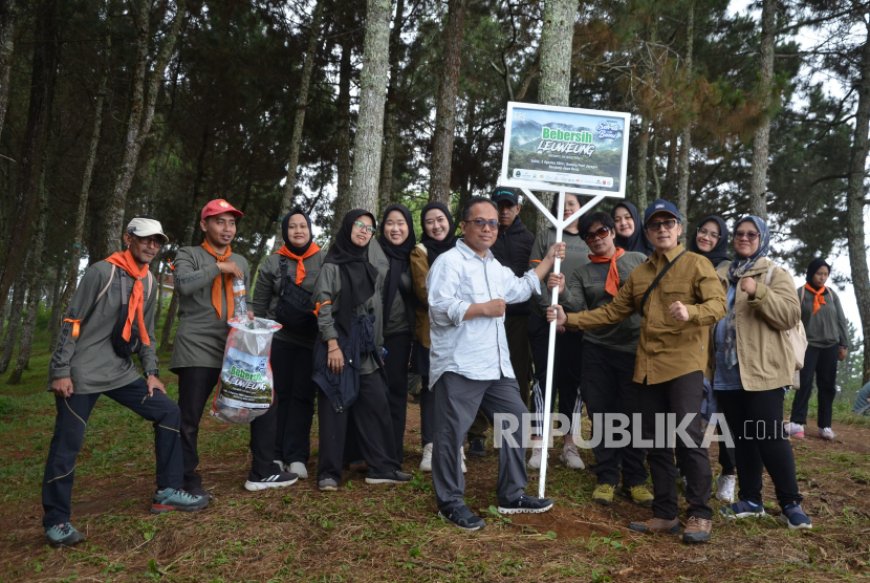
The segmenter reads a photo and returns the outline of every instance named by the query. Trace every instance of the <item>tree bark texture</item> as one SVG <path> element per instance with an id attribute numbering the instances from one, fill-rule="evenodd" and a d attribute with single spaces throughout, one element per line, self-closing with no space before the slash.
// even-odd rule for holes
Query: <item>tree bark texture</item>
<path id="1" fill-rule="evenodd" d="M 442 42 L 444 54 L 442 72 L 440 78 L 436 107 L 435 127 L 432 145 L 432 162 L 430 174 L 429 200 L 450 204 L 453 148 L 456 126 L 456 103 L 461 64 L 462 47 L 467 0 L 448 0 L 448 17 L 446 25 L 442 32 Z"/>
<path id="2" fill-rule="evenodd" d="M 310 89 L 320 34 L 322 7 L 322 2 L 317 2 L 313 12 L 309 27 L 305 58 L 301 74 L 296 101 L 288 160 L 285 186 L 281 204 L 281 210 L 276 231 L 276 249 L 283 245 L 283 235 L 281 231 L 281 218 L 292 209 L 293 205 L 295 188 L 297 181 L 297 172 L 303 137 L 304 124 Z"/>
<path id="3" fill-rule="evenodd" d="M 760 76 L 758 92 L 762 110 L 761 122 L 755 132 L 753 143 L 752 170 L 750 182 L 750 204 L 752 213 L 766 220 L 767 216 L 767 203 L 766 199 L 769 163 L 769 147 L 774 67 L 774 52 L 775 48 L 777 0 L 762 0 L 762 26 L 760 44 Z"/>
<path id="4" fill-rule="evenodd" d="M 9 99 L 9 85 L 14 47 L 14 35 L 16 19 L 16 0 L 8 0 L 0 3 L 0 135 L 2 135 Z"/>
<path id="5" fill-rule="evenodd" d="M 393 192 L 393 177 L 397 137 L 397 125 L 396 121 L 398 105 L 398 87 L 400 71 L 399 60 L 401 42 L 401 34 L 404 23 L 404 0 L 397 0 L 396 15 L 390 35 L 389 61 L 390 65 L 390 75 L 385 109 L 384 134 L 379 195 L 379 206 L 382 210 L 396 199 Z"/>
<path id="6" fill-rule="evenodd" d="M 867 163 L 870 152 L 870 143 L 867 138 L 870 131 L 870 24 L 866 23 L 866 38 L 862 49 L 861 78 L 858 87 L 858 101 L 848 183 L 847 206 L 847 235 L 852 279 L 862 325 L 863 343 L 863 382 L 870 380 L 870 276 L 868 270 L 864 215 L 866 200 Z"/>
<path id="7" fill-rule="evenodd" d="M 22 322 L 22 315 L 26 293 L 26 280 L 22 274 L 16 282 L 12 292 L 12 299 L 8 322 L 6 328 L 6 334 L 3 341 L 2 349 L 0 349 L 0 375 L 6 372 L 11 361 L 14 350 L 18 342 L 19 333 Z"/>
<path id="8" fill-rule="evenodd" d="M 636 174 L 635 202 L 639 209 L 643 209 L 647 206 L 648 176 L 647 167 L 649 163 L 650 127 L 650 122 L 643 115 L 641 118 L 641 127 L 638 139 L 638 148 Z"/>
<path id="9" fill-rule="evenodd" d="M 117 246 L 123 233 L 123 225 L 127 197 L 135 175 L 142 147 L 150 132 L 157 100 L 167 66 L 180 30 L 185 11 L 185 0 L 176 0 L 175 5 L 176 13 L 154 60 L 154 71 L 148 79 L 149 61 L 149 49 L 151 33 L 149 25 L 151 0 L 142 0 L 138 7 L 133 11 L 137 33 L 137 58 L 134 66 L 133 87 L 122 158 L 116 177 L 114 187 L 107 207 L 103 247 L 98 254 L 108 253 Z"/>
<path id="10" fill-rule="evenodd" d="M 43 170 L 59 55 L 57 20 L 57 0 L 43 0 L 36 10 L 36 27 L 35 38 L 39 40 L 34 44 L 28 117 L 19 163 L 18 177 L 10 217 L 14 217 L 16 228 L 5 228 L 6 239 L 0 245 L 0 312 L 5 304 L 9 289 L 18 278 L 26 260 L 29 245 L 12 245 L 12 237 L 17 241 L 30 241 L 37 229 L 41 178 Z"/>
<path id="11" fill-rule="evenodd" d="M 380 172 L 384 111 L 389 65 L 389 38 L 391 1 L 387 0 L 367 0 L 366 30 L 364 44 L 363 66 L 360 75 L 360 100 L 357 129 L 354 141 L 350 203 L 352 207 L 368 209 L 377 216 L 378 184 Z"/>
<path id="12" fill-rule="evenodd" d="M 336 108 L 338 117 L 336 142 L 337 148 L 336 170 L 337 176 L 337 194 L 334 204 L 334 211 L 331 232 L 336 233 L 344 215 L 350 208 L 350 195 L 352 164 L 351 155 L 351 123 L 350 100 L 351 77 L 353 73 L 352 62 L 352 55 L 353 45 L 350 35 L 344 35 L 340 43 L 341 51 L 339 66 L 339 84 Z"/>
<path id="13" fill-rule="evenodd" d="M 541 46 L 540 67 L 541 73 L 538 99 L 541 104 L 564 106 L 569 106 L 569 95 L 574 25 L 577 9 L 577 0 L 545 0 L 543 16 L 543 25 L 541 33 Z"/>

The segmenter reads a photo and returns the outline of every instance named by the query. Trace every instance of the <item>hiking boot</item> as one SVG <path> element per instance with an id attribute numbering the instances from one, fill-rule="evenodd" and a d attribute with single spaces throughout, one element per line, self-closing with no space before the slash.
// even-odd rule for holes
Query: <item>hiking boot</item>
<path id="1" fill-rule="evenodd" d="M 592 500 L 597 503 L 606 506 L 612 505 L 615 489 L 613 485 L 601 483 L 597 485 L 594 490 L 592 496 Z"/>
<path id="2" fill-rule="evenodd" d="M 307 479 L 308 475 L 307 468 L 304 462 L 296 461 L 289 464 L 288 472 L 297 475 L 299 479 Z"/>
<path id="3" fill-rule="evenodd" d="M 717 480 L 717 487 L 716 498 L 721 501 L 733 503 L 735 498 L 736 482 L 737 482 L 736 475 L 720 475 Z"/>
<path id="4" fill-rule="evenodd" d="M 485 525 L 485 521 L 480 517 L 476 515 L 465 505 L 462 505 L 449 510 L 439 510 L 438 516 L 459 528 L 468 531 L 474 531 L 482 529 Z"/>
<path id="5" fill-rule="evenodd" d="M 543 513 L 548 511 L 553 507 L 554 503 L 551 499 L 532 497 L 522 493 L 518 498 L 511 502 L 507 503 L 500 503 L 498 507 L 498 512 L 502 514 L 535 513 Z"/>
<path id="6" fill-rule="evenodd" d="M 670 519 L 666 519 L 655 517 L 645 521 L 634 521 L 629 524 L 629 529 L 639 532 L 655 534 L 669 534 L 674 535 L 679 533 L 680 525 L 678 518 Z"/>
<path id="7" fill-rule="evenodd" d="M 792 503 L 783 507 L 779 520 L 788 525 L 789 529 L 810 529 L 813 527 L 810 519 L 802 509 L 799 503 Z"/>
<path id="8" fill-rule="evenodd" d="M 433 443 L 428 443 L 424 445 L 422 452 L 422 458 L 418 469 L 422 472 L 432 472 L 432 465 Z"/>
<path id="9" fill-rule="evenodd" d="M 571 439 L 567 437 L 560 456 L 561 461 L 570 469 L 584 469 L 585 467 L 584 463 L 581 458 L 575 445 Z"/>
<path id="10" fill-rule="evenodd" d="M 321 478 L 318 482 L 318 490 L 322 492 L 333 492 L 338 491 L 339 487 L 338 481 L 335 479 L 330 477 Z"/>
<path id="11" fill-rule="evenodd" d="M 55 548 L 65 546 L 70 547 L 82 542 L 85 540 L 85 536 L 80 532 L 69 522 L 65 522 L 45 529 L 45 534 L 48 544 Z"/>
<path id="12" fill-rule="evenodd" d="M 541 465 L 543 452 L 542 441 L 541 439 L 532 439 L 532 453 L 530 458 L 527 463 L 527 467 L 530 469 L 540 469 Z"/>
<path id="13" fill-rule="evenodd" d="M 833 431 L 831 427 L 826 427 L 824 428 L 819 428 L 818 433 L 819 433 L 819 437 L 825 440 L 832 441 L 835 439 L 836 435 Z"/>
<path id="14" fill-rule="evenodd" d="M 710 540 L 712 528 L 712 520 L 695 516 L 691 516 L 688 520 L 685 528 L 683 532 L 682 541 L 689 544 L 700 543 L 705 543 Z"/>
<path id="15" fill-rule="evenodd" d="M 469 440 L 469 446 L 468 455 L 474 457 L 485 457 L 487 453 L 486 450 L 484 440 L 480 438 L 476 438 Z"/>
<path id="16" fill-rule="evenodd" d="M 209 500 L 208 496 L 193 495 L 183 490 L 172 488 L 165 488 L 155 492 L 152 501 L 151 512 L 157 514 L 173 511 L 182 511 L 189 512 L 201 510 L 208 506 Z"/>
<path id="17" fill-rule="evenodd" d="M 739 519 L 753 517 L 762 517 L 766 515 L 762 505 L 746 500 L 739 500 L 738 502 L 725 506 L 721 507 L 719 512 L 724 518 L 731 519 Z"/>
<path id="18" fill-rule="evenodd" d="M 654 499 L 653 495 L 644 484 L 639 484 L 634 486 L 622 489 L 620 494 L 629 499 L 635 504 L 644 507 L 651 507 Z"/>
<path id="19" fill-rule="evenodd" d="M 381 474 L 369 473 L 365 479 L 366 484 L 396 484 L 408 482 L 412 479 L 412 475 L 408 473 L 398 470 L 393 470 L 393 471 Z"/>
<path id="20" fill-rule="evenodd" d="M 788 422 L 783 425 L 784 432 L 787 436 L 799 439 L 805 439 L 805 434 L 804 425 L 792 422 Z"/>
<path id="21" fill-rule="evenodd" d="M 273 469 L 275 473 L 261 478 L 249 477 L 244 484 L 244 488 L 248 491 L 253 492 L 267 489 L 276 488 L 288 487 L 296 483 L 298 479 L 298 474 L 286 472 L 279 468 L 278 464 L 274 464 Z"/>

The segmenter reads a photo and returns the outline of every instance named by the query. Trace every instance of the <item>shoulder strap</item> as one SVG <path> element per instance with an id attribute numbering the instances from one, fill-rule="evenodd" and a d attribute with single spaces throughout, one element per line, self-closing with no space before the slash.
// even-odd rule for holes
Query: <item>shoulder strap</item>
<path id="1" fill-rule="evenodd" d="M 94 303 L 100 300 L 107 291 L 111 284 L 115 275 L 116 267 L 113 263 L 111 269 L 110 276 L 105 286 L 101 289 L 96 298 Z"/>
<path id="2" fill-rule="evenodd" d="M 644 309 L 651 293 L 657 286 L 663 277 L 669 270 L 687 251 L 683 250 L 674 260 L 666 264 L 666 265 L 656 276 L 646 291 L 641 301 L 640 312 L 642 318 L 644 315 Z"/>
<path id="3" fill-rule="evenodd" d="M 771 263 L 770 261 L 770 265 L 767 271 L 764 281 L 765 285 L 769 287 L 771 280 L 772 282 L 772 277 L 775 266 L 772 261 Z"/>
<path id="4" fill-rule="evenodd" d="M 279 260 L 279 266 L 280 288 L 282 292 L 285 287 L 288 274 L 289 266 L 288 268 L 289 261 L 285 256 L 281 256 Z"/>

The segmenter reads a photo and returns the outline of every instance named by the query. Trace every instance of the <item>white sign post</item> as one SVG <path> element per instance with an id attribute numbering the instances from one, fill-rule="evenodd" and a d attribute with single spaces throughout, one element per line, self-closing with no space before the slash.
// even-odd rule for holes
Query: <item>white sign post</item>
<path id="1" fill-rule="evenodd" d="M 630 116 L 626 113 L 508 102 L 502 165 L 499 185 L 518 187 L 556 229 L 556 242 L 562 242 L 564 229 L 607 197 L 625 198 Z M 549 328 L 547 365 L 545 378 L 542 446 L 548 447 L 550 438 L 553 368 L 557 325 L 553 321 Z M 578 212 L 564 219 L 564 198 L 566 193 L 591 195 L 592 199 L 584 203 Z M 553 215 L 531 191 L 558 191 L 557 216 Z M 542 454 L 538 492 L 539 498 L 545 495 L 547 456 Z M 559 289 L 553 288 L 551 306 L 558 303 Z M 561 260 L 557 258 L 552 272 L 560 274 Z"/>

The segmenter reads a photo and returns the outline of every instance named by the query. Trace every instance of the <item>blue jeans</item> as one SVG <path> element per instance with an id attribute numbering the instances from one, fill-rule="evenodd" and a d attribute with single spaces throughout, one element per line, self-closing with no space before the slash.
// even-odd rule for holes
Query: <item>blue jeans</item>
<path id="1" fill-rule="evenodd" d="M 154 428 L 157 478 L 157 488 L 182 488 L 182 456 L 180 442 L 180 414 L 176 403 L 157 390 L 150 398 L 147 394 L 147 385 L 144 379 L 139 379 L 128 385 L 102 393 L 90 394 L 74 394 L 67 398 L 55 397 L 56 413 L 55 427 L 46 464 L 42 490 L 42 499 L 44 511 L 43 525 L 47 528 L 70 520 L 72 491 L 76 459 L 83 444 L 87 422 L 97 400 L 103 394 L 152 422 Z"/>

